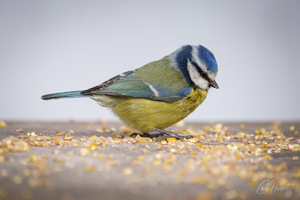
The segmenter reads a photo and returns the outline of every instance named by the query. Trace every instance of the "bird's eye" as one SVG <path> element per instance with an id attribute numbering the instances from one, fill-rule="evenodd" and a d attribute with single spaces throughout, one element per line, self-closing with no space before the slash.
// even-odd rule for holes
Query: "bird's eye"
<path id="1" fill-rule="evenodd" d="M 201 75 L 204 79 L 207 79 L 208 77 L 206 73 L 204 72 L 202 72 Z"/>

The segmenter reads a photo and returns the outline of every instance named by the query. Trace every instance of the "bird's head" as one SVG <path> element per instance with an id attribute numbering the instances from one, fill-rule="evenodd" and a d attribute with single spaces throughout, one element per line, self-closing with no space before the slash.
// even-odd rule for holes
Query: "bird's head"
<path id="1" fill-rule="evenodd" d="M 218 89 L 219 87 L 215 80 L 218 70 L 217 62 L 212 52 L 207 49 L 201 45 L 197 46 L 186 45 L 182 47 L 170 55 L 170 59 L 172 59 L 176 64 L 175 68 L 179 69 L 189 83 L 203 90 L 207 90 L 211 87 Z"/>

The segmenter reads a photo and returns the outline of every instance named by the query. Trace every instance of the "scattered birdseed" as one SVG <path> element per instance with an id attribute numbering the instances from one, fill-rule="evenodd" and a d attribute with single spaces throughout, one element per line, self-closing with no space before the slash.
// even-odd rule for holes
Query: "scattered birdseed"
<path id="1" fill-rule="evenodd" d="M 123 164 L 123 160 L 118 160 L 118 157 L 108 156 L 100 152 L 103 148 L 121 146 L 126 143 L 129 149 L 136 150 L 138 145 L 142 148 L 141 154 L 129 158 L 127 166 L 142 166 L 142 171 L 137 170 L 138 174 L 134 174 L 132 168 L 128 167 L 122 171 L 123 175 L 132 175 L 131 185 L 136 183 L 143 178 L 153 185 L 156 176 L 159 175 L 160 169 L 167 176 L 171 177 L 175 183 L 192 184 L 204 184 L 208 189 L 213 190 L 222 187 L 226 189 L 223 198 L 228 199 L 240 199 L 244 194 L 236 190 L 234 183 L 227 183 L 228 178 L 237 178 L 245 179 L 249 185 L 257 187 L 266 178 L 271 177 L 284 183 L 295 184 L 291 188 L 295 190 L 299 185 L 296 178 L 300 179 L 300 168 L 293 167 L 291 172 L 287 171 L 287 163 L 272 164 L 269 162 L 274 154 L 287 153 L 300 151 L 299 131 L 295 131 L 292 125 L 290 129 L 295 137 L 288 137 L 279 129 L 279 125 L 272 129 L 261 128 L 250 132 L 245 131 L 237 133 L 230 132 L 223 124 L 219 123 L 211 127 L 205 126 L 203 131 L 190 128 L 178 131 L 178 134 L 195 136 L 193 138 L 179 140 L 172 138 L 160 141 L 145 137 L 130 138 L 126 135 L 132 131 L 126 127 L 121 127 L 119 132 L 113 128 L 100 127 L 96 132 L 111 134 L 105 137 L 101 136 L 78 135 L 74 137 L 75 131 L 70 130 L 68 134 L 64 132 L 57 132 L 55 136 L 45 136 L 35 130 L 24 135 L 7 137 L 0 142 L 0 162 L 14 162 L 9 153 L 30 152 L 29 146 L 40 147 L 50 147 L 54 149 L 49 151 L 55 154 L 48 158 L 44 155 L 26 154 L 25 158 L 21 159 L 17 162 L 27 168 L 20 173 L 25 176 L 29 186 L 34 187 L 40 186 L 49 187 L 50 183 L 47 177 L 52 174 L 59 173 L 63 168 L 58 164 L 49 169 L 48 161 L 52 159 L 56 162 L 65 163 L 69 170 L 75 167 L 76 162 L 70 162 L 73 155 L 88 156 L 82 159 L 82 164 L 86 165 L 85 172 L 95 171 L 89 159 L 101 158 L 101 165 L 96 167 L 98 172 L 111 169 L 119 164 Z M 21 176 L 12 174 L 12 181 L 17 184 L 21 184 L 23 179 Z M 0 169 L 0 178 L 9 177 L 7 169 Z M 204 197 L 213 198 L 212 193 L 199 193 L 198 197 Z M 291 156 L 287 162 L 295 162 L 299 161 L 299 156 Z M 150 146 L 158 150 L 156 154 L 148 153 Z M 57 155 L 68 156 L 68 162 L 63 158 L 53 157 Z M 206 174 L 204 178 L 196 173 Z M 67 147 L 68 151 L 58 150 Z M 184 159 L 180 154 L 187 154 Z M 79 146 L 78 150 L 71 149 Z M 241 123 L 239 128 L 244 129 Z M 93 151 L 99 148 L 99 152 Z M 92 125 L 88 124 L 90 130 Z"/>

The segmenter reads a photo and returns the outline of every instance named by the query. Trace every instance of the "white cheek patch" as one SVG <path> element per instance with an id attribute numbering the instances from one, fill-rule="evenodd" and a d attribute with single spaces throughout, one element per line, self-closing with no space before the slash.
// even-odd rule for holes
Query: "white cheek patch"
<path id="1" fill-rule="evenodd" d="M 208 90 L 209 86 L 209 82 L 205 79 L 201 77 L 198 71 L 195 66 L 190 63 L 190 61 L 188 61 L 187 66 L 188 71 L 191 79 L 195 85 L 204 90 Z"/>

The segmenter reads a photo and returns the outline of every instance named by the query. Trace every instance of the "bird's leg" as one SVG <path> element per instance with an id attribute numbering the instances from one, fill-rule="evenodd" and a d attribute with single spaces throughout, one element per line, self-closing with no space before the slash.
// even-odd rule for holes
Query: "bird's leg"
<path id="1" fill-rule="evenodd" d="M 141 137 L 148 137 L 152 139 L 153 138 L 157 138 L 159 140 L 167 140 L 168 136 L 171 137 L 178 139 L 186 139 L 193 138 L 193 136 L 191 135 L 184 136 L 180 136 L 174 133 L 168 131 L 162 130 L 164 129 L 155 128 L 156 132 L 157 131 L 161 133 L 151 134 L 150 134 L 147 132 L 142 134 L 134 133 L 131 134 L 130 137 L 136 137 L 138 135 Z M 166 135 L 167 135 L 167 137 L 163 136 Z"/>
<path id="2" fill-rule="evenodd" d="M 141 134 L 136 133 L 132 133 L 130 136 L 131 137 L 136 137 L 138 135 L 141 137 L 148 137 L 152 139 L 153 138 L 160 138 L 164 136 L 164 133 L 153 134 L 149 134 L 148 132 Z"/>
<path id="3" fill-rule="evenodd" d="M 171 137 L 178 139 L 186 139 L 193 138 L 193 136 L 191 135 L 184 136 L 180 136 L 174 133 L 168 131 L 162 130 L 164 129 L 155 128 L 155 130 L 161 132 L 159 133 L 165 134 Z"/>

